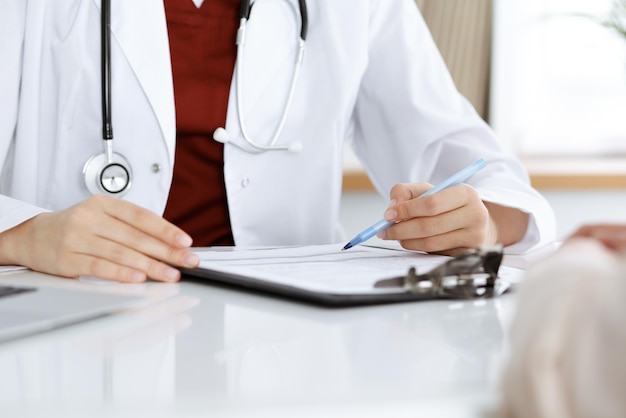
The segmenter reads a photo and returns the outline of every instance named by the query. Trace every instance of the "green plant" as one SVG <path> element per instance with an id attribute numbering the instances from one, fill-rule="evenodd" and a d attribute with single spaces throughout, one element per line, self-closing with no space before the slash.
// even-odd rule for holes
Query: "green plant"
<path id="1" fill-rule="evenodd" d="M 590 16 L 591 18 L 602 26 L 611 30 L 616 33 L 626 41 L 626 0 L 614 0 L 610 11 L 607 17 L 603 18 L 593 17 Z"/>

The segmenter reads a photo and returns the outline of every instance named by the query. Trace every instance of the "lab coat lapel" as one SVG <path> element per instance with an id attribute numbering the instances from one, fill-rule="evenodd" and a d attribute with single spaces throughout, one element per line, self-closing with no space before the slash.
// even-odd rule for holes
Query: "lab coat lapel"
<path id="1" fill-rule="evenodd" d="M 168 35 L 163 2 L 151 0 L 111 0 L 111 27 L 113 42 L 118 42 L 128 62 L 138 79 L 154 111 L 165 139 L 172 164 L 174 152 L 176 127 L 172 77 Z M 100 8 L 100 0 L 94 0 Z"/>

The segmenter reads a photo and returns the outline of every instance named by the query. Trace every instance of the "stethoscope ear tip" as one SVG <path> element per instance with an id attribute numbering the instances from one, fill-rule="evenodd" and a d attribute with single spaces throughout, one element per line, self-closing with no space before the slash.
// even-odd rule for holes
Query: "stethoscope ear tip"
<path id="1" fill-rule="evenodd" d="M 220 127 L 215 130 L 213 135 L 213 139 L 218 142 L 222 143 L 226 143 L 230 141 L 230 136 L 226 130 L 224 128 Z"/>
<path id="2" fill-rule="evenodd" d="M 265 147 L 261 147 L 249 142 L 250 144 L 260 152 L 275 150 L 286 150 L 293 154 L 297 154 L 302 152 L 303 146 L 301 142 L 297 141 L 288 145 L 276 147 L 270 146 Z M 230 143 L 240 148 L 240 146 L 231 141 L 231 136 L 225 128 L 220 127 L 215 130 L 213 134 L 213 139 L 218 142 L 225 144 Z"/>
<path id="3" fill-rule="evenodd" d="M 288 147 L 288 151 L 291 153 L 297 154 L 302 152 L 303 146 L 301 142 L 297 141 L 296 142 L 290 143 Z"/>

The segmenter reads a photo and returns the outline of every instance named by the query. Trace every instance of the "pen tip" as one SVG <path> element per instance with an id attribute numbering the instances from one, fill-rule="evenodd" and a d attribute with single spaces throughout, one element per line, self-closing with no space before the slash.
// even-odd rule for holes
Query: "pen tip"
<path id="1" fill-rule="evenodd" d="M 347 244 L 343 247 L 341 251 L 344 251 L 353 247 L 352 246 L 349 242 L 348 244 Z"/>

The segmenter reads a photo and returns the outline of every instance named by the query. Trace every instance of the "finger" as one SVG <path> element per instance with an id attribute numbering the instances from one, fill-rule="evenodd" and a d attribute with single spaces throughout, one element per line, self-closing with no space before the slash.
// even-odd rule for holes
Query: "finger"
<path id="1" fill-rule="evenodd" d="M 568 238 L 568 240 L 577 237 L 585 237 L 592 238 L 597 240 L 610 249 L 619 251 L 626 249 L 626 226 L 617 224 L 597 224 L 593 225 L 586 225 L 580 228 Z"/>
<path id="2" fill-rule="evenodd" d="M 460 217 L 458 214 L 452 212 L 441 215 L 415 218 L 414 218 L 397 223 L 393 225 L 386 230 L 385 239 L 398 240 L 398 241 L 416 238 L 420 239 L 443 234 L 459 229 L 461 229 L 465 226 L 465 222 L 459 219 Z"/>
<path id="3" fill-rule="evenodd" d="M 148 256 L 152 259 L 160 260 L 168 264 L 193 268 L 198 265 L 199 259 L 197 255 L 188 251 L 184 248 L 170 245 L 144 232 L 114 218 L 107 217 L 95 227 L 94 233 L 98 236 L 112 242 L 116 242 L 120 244 L 129 251 Z M 116 249 L 119 247 L 108 247 L 112 249 Z M 150 272 L 144 268 L 143 271 Z"/>
<path id="4" fill-rule="evenodd" d="M 434 186 L 424 182 L 419 183 L 400 183 L 393 186 L 390 193 L 390 198 L 392 202 L 397 203 L 404 202 L 416 198 Z"/>
<path id="5" fill-rule="evenodd" d="M 591 225 L 585 225 L 579 228 L 572 236 L 587 237 L 602 237 L 619 236 L 622 231 L 626 232 L 626 227 L 620 225 L 614 224 L 595 224 Z"/>
<path id="6" fill-rule="evenodd" d="M 457 209 L 437 215 L 413 218 L 397 223 L 386 230 L 381 238 L 400 241 L 421 240 L 426 240 L 432 237 L 437 237 L 432 243 L 422 244 L 422 251 L 439 251 L 456 247 L 469 248 L 479 247 L 489 242 L 490 223 L 489 214 L 484 206 L 467 205 Z M 441 237 L 446 237 L 457 241 L 441 243 Z"/>
<path id="7" fill-rule="evenodd" d="M 463 238 L 465 238 L 456 245 L 480 245 L 486 241 L 487 237 L 487 227 L 489 220 L 489 213 L 485 210 L 474 210 L 468 206 L 463 208 L 435 216 L 419 217 L 400 222 L 392 226 L 385 231 L 384 239 L 398 240 L 398 241 L 416 238 L 425 238 L 444 234 L 461 230 L 465 231 Z"/>
<path id="8" fill-rule="evenodd" d="M 416 251 L 421 251 L 434 254 L 451 255 L 456 255 L 461 253 L 472 247 L 459 244 L 465 240 L 463 230 L 457 230 L 442 234 L 420 238 L 407 239 L 399 241 L 399 242 L 403 248 Z"/>
<path id="9" fill-rule="evenodd" d="M 141 252 L 120 243 L 99 237 L 94 237 L 82 242 L 75 252 L 77 261 L 70 264 L 81 271 L 87 271 L 89 275 L 111 279 L 117 279 L 110 274 L 117 274 L 114 267 L 118 268 L 122 274 L 122 279 L 126 279 L 130 270 L 130 281 L 137 281 L 140 273 L 144 281 L 146 277 L 159 281 L 172 282 L 180 280 L 180 272 L 172 266 L 150 257 Z M 107 262 L 101 262 L 97 260 L 104 260 Z"/>
<path id="10" fill-rule="evenodd" d="M 155 213 L 139 206 L 123 200 L 112 198 L 109 199 L 115 199 L 114 203 L 106 200 L 102 203 L 105 213 L 120 220 L 136 229 L 138 229 L 159 240 L 178 247 L 185 248 L 192 245 L 192 238 L 182 230 L 164 219 Z M 104 199 L 108 198 L 104 195 Z"/>
<path id="11" fill-rule="evenodd" d="M 472 198 L 479 199 L 475 190 L 469 186 L 464 184 L 460 184 L 432 195 L 419 197 L 397 204 L 386 211 L 384 215 L 386 220 L 393 222 L 419 217 L 432 216 L 452 211 L 468 204 Z"/>
<path id="12" fill-rule="evenodd" d="M 58 271 L 52 271 L 51 273 L 59 276 L 75 278 L 81 276 L 90 276 L 97 277 L 102 279 L 126 283 L 137 283 L 146 282 L 147 276 L 145 273 L 129 267 L 115 263 L 109 260 L 103 258 L 77 253 L 65 256 L 66 263 L 61 264 Z"/>

